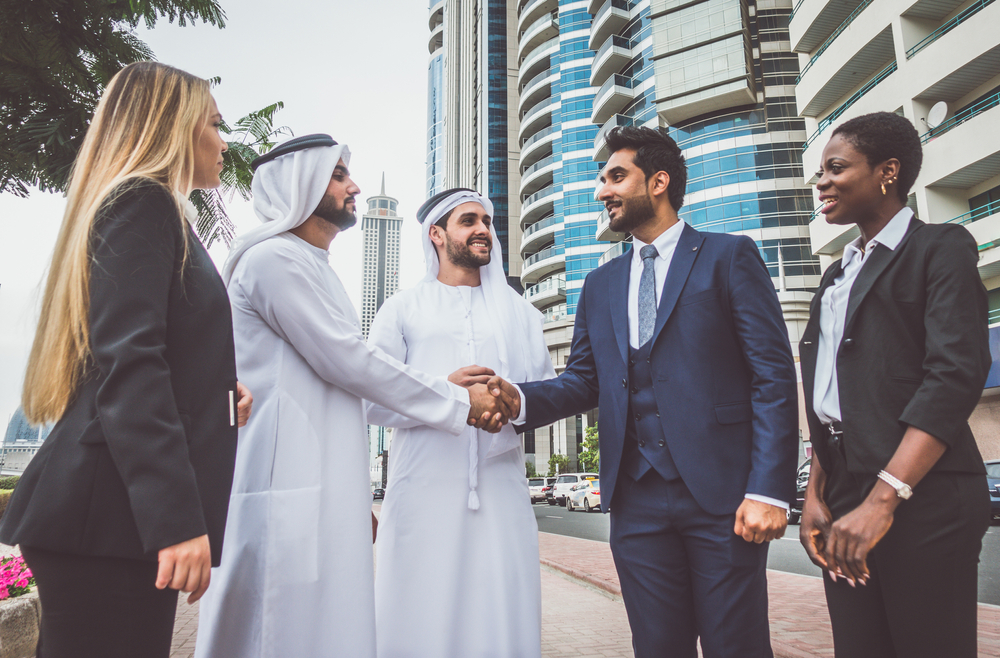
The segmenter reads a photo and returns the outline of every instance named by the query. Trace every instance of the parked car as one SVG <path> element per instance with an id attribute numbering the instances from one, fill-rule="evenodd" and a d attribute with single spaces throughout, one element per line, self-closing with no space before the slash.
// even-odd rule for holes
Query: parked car
<path id="1" fill-rule="evenodd" d="M 990 495 L 991 497 L 991 521 L 995 521 L 1000 520 L 1000 460 L 985 461 Z"/>
<path id="2" fill-rule="evenodd" d="M 595 473 L 569 473 L 558 475 L 552 490 L 546 493 L 546 499 L 550 505 L 557 505 L 566 506 L 566 498 L 569 493 L 572 486 L 586 480 L 597 480 L 599 476 Z"/>
<path id="3" fill-rule="evenodd" d="M 380 499 L 384 500 L 384 496 L 385 492 L 383 488 L 377 488 L 373 490 L 373 500 Z"/>
<path id="4" fill-rule="evenodd" d="M 594 510 L 601 511 L 600 492 L 599 480 L 586 480 L 573 487 L 566 501 L 567 512 L 582 508 L 588 513 Z"/>
<path id="5" fill-rule="evenodd" d="M 545 492 L 546 487 L 554 483 L 556 478 L 554 477 L 534 477 L 528 478 L 528 482 L 530 494 L 531 503 L 540 502 L 545 502 L 546 499 Z"/>
<path id="6" fill-rule="evenodd" d="M 801 519 L 804 503 L 804 496 L 810 473 L 811 459 L 806 459 L 798 468 L 796 475 L 796 498 L 788 511 L 788 524 L 797 524 Z"/>

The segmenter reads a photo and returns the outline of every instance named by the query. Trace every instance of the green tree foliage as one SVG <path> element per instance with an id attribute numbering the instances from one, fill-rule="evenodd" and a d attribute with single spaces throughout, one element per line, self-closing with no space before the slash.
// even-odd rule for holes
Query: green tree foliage
<path id="1" fill-rule="evenodd" d="M 549 469 L 548 476 L 556 476 L 558 467 L 558 473 L 564 473 L 567 471 L 569 464 L 569 459 L 567 455 L 553 454 L 550 458 L 548 463 L 549 465 Z"/>
<path id="2" fill-rule="evenodd" d="M 578 460 L 582 471 L 591 472 L 597 472 L 599 465 L 599 437 L 597 424 L 586 428 L 582 446 L 584 450 L 578 454 Z"/>
<path id="3" fill-rule="evenodd" d="M 526 461 L 525 465 L 526 469 L 526 477 L 530 478 L 538 476 L 533 459 L 530 460 Z"/>
<path id="4" fill-rule="evenodd" d="M 181 26 L 200 21 L 223 28 L 225 15 L 217 0 L 0 0 L 0 119 L 0 191 L 26 197 L 30 187 L 51 191 L 63 191 L 73 162 L 101 93 L 114 74 L 129 63 L 153 59 L 153 52 L 134 33 L 140 21 L 150 28 L 162 17 Z"/>

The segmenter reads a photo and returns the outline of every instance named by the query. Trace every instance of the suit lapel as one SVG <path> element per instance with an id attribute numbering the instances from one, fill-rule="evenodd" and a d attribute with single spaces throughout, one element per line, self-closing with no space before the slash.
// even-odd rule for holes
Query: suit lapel
<path id="1" fill-rule="evenodd" d="M 908 238 L 918 226 L 923 224 L 914 217 L 910 221 L 906 232 L 894 251 L 880 244 L 874 249 L 862 267 L 851 289 L 845 322 L 844 337 L 849 336 L 852 322 L 861 303 L 879 277 L 887 268 L 892 261 L 901 253 Z"/>
<path id="2" fill-rule="evenodd" d="M 685 224 L 674 252 L 663 288 L 657 310 L 657 319 L 651 340 L 655 341 L 675 307 L 681 293 L 690 274 L 704 238 L 698 231 L 689 225 Z"/>
<path id="3" fill-rule="evenodd" d="M 633 256 L 631 249 L 621 256 L 612 260 L 608 266 L 609 270 L 608 282 L 609 286 L 608 295 L 614 332 L 623 362 L 627 362 L 628 358 L 629 338 L 628 299 L 631 263 Z"/>

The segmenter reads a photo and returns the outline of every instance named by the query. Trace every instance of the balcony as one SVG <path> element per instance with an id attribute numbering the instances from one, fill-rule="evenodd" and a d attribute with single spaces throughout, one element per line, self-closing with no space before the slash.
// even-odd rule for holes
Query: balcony
<path id="1" fill-rule="evenodd" d="M 630 60 L 632 56 L 632 50 L 627 39 L 618 35 L 612 35 L 600 48 L 595 55 L 592 64 L 592 70 L 590 82 L 591 86 L 598 86 L 604 83 L 609 76 L 623 68 Z"/>
<path id="2" fill-rule="evenodd" d="M 802 70 L 796 80 L 796 84 L 800 81 L 828 48 L 874 0 L 865 0 L 853 10 L 853 11 L 823 43 Z"/>
<path id="3" fill-rule="evenodd" d="M 435 0 L 431 5 L 429 9 L 428 27 L 432 31 L 444 21 L 444 7 L 445 3 L 444 0 Z"/>
<path id="4" fill-rule="evenodd" d="M 789 34 L 793 52 L 808 53 L 813 51 L 828 38 L 864 0 L 811 0 L 806 3 L 798 2 L 789 18 Z"/>
<path id="5" fill-rule="evenodd" d="M 564 269 L 565 265 L 564 246 L 551 246 L 525 259 L 521 275 L 521 282 L 525 289 L 537 282 L 545 276 L 551 273 Z"/>
<path id="6" fill-rule="evenodd" d="M 634 98 L 634 92 L 632 88 L 633 79 L 619 74 L 614 74 L 606 81 L 595 95 L 593 103 L 592 122 L 596 124 L 603 124 L 619 111 L 625 108 Z"/>
<path id="7" fill-rule="evenodd" d="M 520 111 L 532 106 L 551 95 L 552 91 L 552 84 L 558 83 L 560 74 L 558 65 L 540 73 L 530 80 L 521 88 L 518 109 Z"/>
<path id="8" fill-rule="evenodd" d="M 519 86 L 539 73 L 544 70 L 550 68 L 552 56 L 558 54 L 559 50 L 559 42 L 558 38 L 554 38 L 536 47 L 521 60 L 518 73 L 518 84 Z"/>
<path id="9" fill-rule="evenodd" d="M 517 29 L 519 34 L 524 33 L 530 25 L 546 14 L 552 14 L 558 11 L 558 4 L 557 0 L 530 0 L 523 5 L 518 14 L 518 22 Z"/>
<path id="10" fill-rule="evenodd" d="M 558 37 L 558 22 L 555 14 L 546 14 L 532 24 L 519 36 L 518 43 L 518 56 L 519 58 L 531 51 L 548 40 Z"/>
<path id="11" fill-rule="evenodd" d="M 565 275 L 556 275 L 556 276 L 545 279 L 525 290 L 523 295 L 526 301 L 532 304 L 537 308 L 542 308 L 558 302 L 565 301 L 566 295 Z"/>
<path id="12" fill-rule="evenodd" d="M 563 220 L 562 216 L 553 215 L 545 218 L 527 227 L 523 233 L 520 250 L 523 258 L 528 254 L 535 252 L 543 244 L 553 241 L 555 232 L 562 226 Z"/>
<path id="13" fill-rule="evenodd" d="M 924 144 L 950 131 L 956 127 L 991 109 L 1000 105 L 1000 93 L 996 93 L 981 100 L 973 105 L 962 110 L 940 125 L 921 135 L 921 143 Z M 989 129 L 995 129 L 995 124 L 991 124 Z"/>
<path id="14" fill-rule="evenodd" d="M 615 114 L 606 122 L 602 126 L 595 137 L 594 146 L 594 154 L 593 159 L 598 162 L 608 160 L 609 154 L 605 142 L 606 135 L 615 127 L 633 125 L 630 118 L 620 114 Z"/>
<path id="15" fill-rule="evenodd" d="M 520 193 L 523 196 L 532 194 L 541 188 L 552 183 L 554 172 L 561 165 L 562 155 L 553 155 L 539 161 L 525 169 L 521 174 Z"/>
<path id="16" fill-rule="evenodd" d="M 443 41 L 444 27 L 443 23 L 439 23 L 432 31 L 429 37 L 428 44 L 428 51 L 432 54 L 443 47 Z"/>
<path id="17" fill-rule="evenodd" d="M 523 168 L 529 166 L 538 160 L 551 154 L 553 149 L 553 142 L 561 136 L 561 125 L 553 125 L 545 128 L 529 137 L 521 146 L 520 153 L 520 164 Z"/>
<path id="18" fill-rule="evenodd" d="M 596 51 L 600 45 L 612 35 L 618 33 L 628 22 L 630 13 L 627 0 L 606 0 L 596 14 L 593 20 L 588 48 Z"/>
<path id="19" fill-rule="evenodd" d="M 628 237 L 627 233 L 616 232 L 611 230 L 610 225 L 610 219 L 607 211 L 605 210 L 600 215 L 597 221 L 597 229 L 595 235 L 595 239 L 599 241 L 610 242 L 622 242 Z"/>
<path id="20" fill-rule="evenodd" d="M 818 116 L 826 113 L 828 109 L 857 86 L 859 80 L 869 79 L 885 69 L 896 57 L 891 26 L 885 5 L 874 5 L 867 10 L 876 13 L 856 22 L 849 39 L 838 41 L 830 46 L 828 65 L 805 68 L 800 75 L 796 90 L 797 107 L 800 115 L 809 116 Z M 821 55 L 817 54 L 812 61 L 818 61 Z M 838 61 L 845 63 L 837 66 Z"/>
<path id="21" fill-rule="evenodd" d="M 568 320 L 570 317 L 567 312 L 567 304 L 558 304 L 546 309 L 542 313 L 544 323 L 548 323 Z"/>
<path id="22" fill-rule="evenodd" d="M 599 266 L 603 265 L 617 257 L 625 253 L 625 251 L 631 248 L 631 240 L 619 242 L 617 243 L 610 248 L 599 258 L 598 265 Z"/>
<path id="23" fill-rule="evenodd" d="M 521 220 L 522 226 L 527 226 L 553 211 L 554 200 L 561 192 L 561 186 L 550 186 L 538 191 L 526 198 L 522 203 L 521 216 Z"/>
<path id="24" fill-rule="evenodd" d="M 874 88 L 883 80 L 897 70 L 897 65 L 894 60 L 890 65 L 877 74 L 874 78 L 853 94 L 848 99 L 832 112 L 820 121 L 817 129 L 806 141 L 803 145 L 802 152 L 806 151 L 809 147 L 823 132 L 827 128 L 840 118 L 847 110 Z"/>
<path id="25" fill-rule="evenodd" d="M 1000 201 L 994 201 L 969 212 L 950 219 L 945 223 L 954 223 L 964 225 L 972 223 L 995 215 L 1000 214 Z"/>
<path id="26" fill-rule="evenodd" d="M 922 50 L 963 23 L 969 20 L 995 0 L 978 0 L 938 28 L 911 48 L 906 51 L 906 58 L 909 60 Z"/>
<path id="27" fill-rule="evenodd" d="M 560 100 L 559 96 L 549 98 L 545 99 L 525 112 L 521 119 L 521 123 L 519 129 L 519 139 L 523 139 L 525 135 L 531 135 L 552 124 L 552 114 L 560 105 Z"/>

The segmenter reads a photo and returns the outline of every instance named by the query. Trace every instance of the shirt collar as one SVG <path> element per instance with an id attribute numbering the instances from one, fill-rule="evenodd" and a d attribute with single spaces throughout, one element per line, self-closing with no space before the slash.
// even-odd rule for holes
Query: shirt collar
<path id="1" fill-rule="evenodd" d="M 895 250 L 904 236 L 909 226 L 910 220 L 913 216 L 913 211 L 908 207 L 904 207 L 894 216 L 878 234 L 871 239 L 865 247 L 864 253 L 861 249 L 863 237 L 859 236 L 845 247 L 842 264 L 844 267 L 856 258 L 863 258 L 863 254 L 869 252 L 876 244 L 880 244 L 891 250 Z"/>
<path id="2" fill-rule="evenodd" d="M 671 255 L 676 246 L 683 231 L 684 224 L 684 220 L 679 220 L 672 226 L 663 232 L 652 241 L 652 245 L 656 247 L 658 254 L 657 258 L 664 259 Z M 633 236 L 633 264 L 641 264 L 642 259 L 639 253 L 642 247 L 646 246 L 646 243 Z"/>

